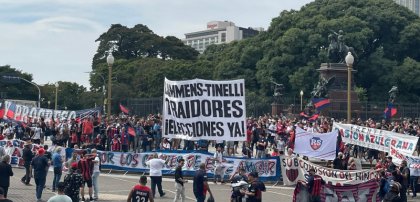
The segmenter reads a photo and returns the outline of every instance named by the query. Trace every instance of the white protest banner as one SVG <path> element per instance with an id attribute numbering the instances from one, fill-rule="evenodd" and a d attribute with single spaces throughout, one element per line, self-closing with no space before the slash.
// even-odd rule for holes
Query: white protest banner
<path id="1" fill-rule="evenodd" d="M 334 131 L 329 133 L 314 133 L 308 132 L 304 130 L 297 126 L 296 131 L 295 145 L 294 152 L 303 155 L 309 157 L 327 160 L 334 160 L 336 151 L 337 138 L 338 132 Z"/>
<path id="2" fill-rule="evenodd" d="M 213 159 L 214 154 L 205 152 L 183 151 L 161 151 L 157 153 L 159 158 L 165 160 L 165 165 L 161 172 L 164 174 L 174 174 L 177 165 L 177 161 L 181 158 L 185 160 L 185 164 L 183 170 L 184 175 L 193 176 L 201 163 L 205 163 L 207 172 L 209 177 L 213 177 L 215 167 Z M 280 176 L 280 161 L 278 157 L 274 157 L 258 159 L 253 159 L 233 157 L 223 157 L 223 163 L 226 177 L 227 177 L 235 172 L 240 168 L 244 168 L 246 172 L 250 172 L 255 171 L 259 173 L 259 179 L 266 181 L 277 181 Z M 150 172 L 150 168 L 145 163 L 152 158 L 154 152 L 130 153 L 132 152 L 122 153 L 124 152 L 97 151 L 101 161 L 101 167 L 105 169 L 112 169 L 139 172 Z M 80 152 L 83 150 L 75 150 L 75 152 Z"/>
<path id="3" fill-rule="evenodd" d="M 420 169 L 420 157 L 416 156 L 413 156 L 409 154 L 401 152 L 393 146 L 391 146 L 389 155 L 392 157 L 392 162 L 399 167 L 403 160 L 407 161 L 408 166 L 409 168 Z"/>
<path id="4" fill-rule="evenodd" d="M 380 151 L 389 152 L 391 146 L 393 146 L 400 151 L 404 153 L 413 154 L 416 148 L 418 137 L 393 132 L 389 131 L 366 127 L 349 124 L 342 124 L 335 122 L 333 124 L 333 131 L 337 130 L 342 137 L 343 142 L 352 144 L 372 149 L 375 149 Z"/>
<path id="5" fill-rule="evenodd" d="M 101 113 L 101 107 L 89 109 L 75 111 L 67 110 L 55 110 L 28 106 L 19 104 L 9 101 L 4 101 L 4 117 L 15 121 L 27 123 L 33 121 L 31 120 L 37 119 L 44 118 L 44 121 L 49 121 L 50 119 L 54 119 L 62 121 L 63 120 L 69 121 L 72 119 L 82 119 L 91 116 L 95 117 L 99 117 Z"/>
<path id="6" fill-rule="evenodd" d="M 376 196 L 379 189 L 378 181 L 373 180 L 354 185 L 342 186 L 327 185 L 323 185 L 323 189 L 321 191 L 321 201 L 326 202 L 339 202 L 343 201 L 354 202 L 365 202 L 369 201 L 372 202 L 374 201 L 379 202 L 380 198 Z M 310 195 L 306 187 L 302 185 L 302 182 L 299 182 L 295 189 L 293 197 L 293 202 L 310 202 Z"/>
<path id="7" fill-rule="evenodd" d="M 245 90 L 245 84 L 243 79 L 227 81 L 213 81 L 198 79 L 182 81 L 171 81 L 165 78 L 163 102 L 163 137 L 193 140 L 207 139 L 208 140 L 246 141 L 246 125 Z"/>
<path id="8" fill-rule="evenodd" d="M 310 168 L 315 168 L 315 174 L 320 176 L 325 180 L 327 184 L 338 185 L 352 185 L 360 183 L 365 182 L 372 179 L 377 179 L 378 176 L 376 171 L 372 170 L 340 170 L 324 167 L 305 160 L 299 157 L 292 157 L 282 156 L 280 160 L 281 160 L 281 168 L 283 179 L 284 185 L 296 185 L 298 181 L 306 181 Z"/>

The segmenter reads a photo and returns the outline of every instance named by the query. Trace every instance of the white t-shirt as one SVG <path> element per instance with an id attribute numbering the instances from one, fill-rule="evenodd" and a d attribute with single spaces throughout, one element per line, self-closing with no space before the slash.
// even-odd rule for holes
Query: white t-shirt
<path id="1" fill-rule="evenodd" d="M 72 202 L 72 200 L 69 196 L 65 195 L 56 195 L 52 197 L 46 202 Z"/>
<path id="2" fill-rule="evenodd" d="M 99 162 L 100 160 L 98 156 L 96 156 L 94 160 L 94 162 L 93 173 L 100 172 L 99 167 Z"/>
<path id="3" fill-rule="evenodd" d="M 416 168 L 410 168 L 410 176 L 420 176 L 420 169 Z"/>
<path id="4" fill-rule="evenodd" d="M 150 168 L 150 176 L 162 176 L 162 170 L 165 164 L 165 161 L 161 159 L 155 158 L 146 162 L 146 166 L 147 164 Z"/>

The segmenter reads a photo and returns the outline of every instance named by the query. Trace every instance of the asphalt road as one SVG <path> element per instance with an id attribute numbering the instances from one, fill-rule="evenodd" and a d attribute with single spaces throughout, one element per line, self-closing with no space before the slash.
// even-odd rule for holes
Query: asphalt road
<path id="1" fill-rule="evenodd" d="M 120 173 L 112 174 L 101 173 L 99 180 L 100 186 L 99 197 L 98 201 L 111 202 L 126 201 L 129 190 L 138 182 L 139 176 L 134 174 L 124 175 Z M 21 183 L 20 179 L 24 174 L 24 169 L 13 168 L 14 175 L 11 179 L 11 184 L 9 191 L 8 198 L 16 202 L 24 202 L 35 201 L 35 186 L 27 186 Z M 293 188 L 280 186 L 272 187 L 271 185 L 267 185 L 267 191 L 263 193 L 263 201 L 280 201 L 287 202 L 292 201 Z M 212 191 L 217 202 L 226 202 L 230 200 L 231 189 L 229 184 L 221 185 L 220 183 L 216 185 L 212 183 L 209 183 Z M 163 188 L 167 195 L 162 198 L 158 196 L 154 201 L 163 202 L 173 201 L 175 191 L 174 180 L 170 178 L 163 178 Z M 46 201 L 52 196 L 56 193 L 51 192 L 50 188 L 52 184 L 53 173 L 50 171 L 47 177 L 47 184 L 46 182 L 47 189 L 44 190 L 42 199 Z M 192 181 L 186 184 L 186 201 L 195 201 L 195 200 L 192 190 Z M 30 184 L 34 184 L 34 180 L 32 179 Z M 61 181 L 63 180 L 64 176 L 63 174 Z M 150 187 L 150 180 L 148 184 Z"/>

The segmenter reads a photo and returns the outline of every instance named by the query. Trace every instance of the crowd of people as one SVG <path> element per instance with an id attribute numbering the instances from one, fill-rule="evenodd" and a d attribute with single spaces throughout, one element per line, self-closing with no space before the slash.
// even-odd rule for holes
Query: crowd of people
<path id="1" fill-rule="evenodd" d="M 26 175 L 22 177 L 22 183 L 29 184 L 32 176 L 32 168 L 35 173 L 36 193 L 37 200 L 41 200 L 47 174 L 46 167 L 53 166 L 54 170 L 54 179 L 52 183 L 52 190 L 69 196 L 72 201 L 85 200 L 85 193 L 84 186 L 87 185 L 89 199 L 94 200 L 98 198 L 99 159 L 96 155 L 97 150 L 105 151 L 144 152 L 166 150 L 191 150 L 214 151 L 215 176 L 214 183 L 223 182 L 231 177 L 223 174 L 222 159 L 226 156 L 239 156 L 247 158 L 262 158 L 270 156 L 293 155 L 296 127 L 312 132 L 322 133 L 331 132 L 333 121 L 346 122 L 346 120 L 335 120 L 331 118 L 320 118 L 312 122 L 303 118 L 287 118 L 283 116 L 264 115 L 257 118 L 247 118 L 246 142 L 216 140 L 212 141 L 204 140 L 195 141 L 166 138 L 162 136 L 162 118 L 160 114 L 151 114 L 146 117 L 126 116 L 127 115 L 114 116 L 108 121 L 93 116 L 80 121 L 53 120 L 47 122 L 42 119 L 32 121 L 32 123 L 22 124 L 12 122 L 0 124 L 0 139 L 19 139 L 27 142 L 22 153 Z M 326 162 L 326 166 L 330 166 L 335 169 L 348 170 L 355 170 L 362 169 L 362 161 L 366 160 L 379 172 L 392 173 L 386 176 L 388 180 L 392 178 L 392 189 L 388 190 L 381 185 L 380 196 L 385 199 L 389 193 L 394 193 L 394 183 L 400 192 L 399 197 L 406 201 L 407 191 L 410 187 L 412 191 L 412 197 L 416 197 L 416 186 L 420 174 L 418 169 L 408 169 L 407 165 L 397 168 L 387 154 L 373 149 L 343 143 L 338 135 L 337 140 L 337 158 L 331 162 Z M 378 121 L 355 119 L 352 124 L 396 132 L 413 136 L 420 136 L 419 120 L 415 119 L 405 119 L 389 121 L 383 120 Z M 148 200 L 153 200 L 156 185 L 161 196 L 165 196 L 161 186 L 161 171 L 153 174 L 154 166 L 159 170 L 159 162 L 150 161 L 151 194 L 147 194 Z M 79 161 L 75 156 L 66 162 L 64 157 L 60 155 L 61 149 L 66 147 L 84 150 Z M 175 177 L 176 183 L 176 201 L 185 197 L 183 186 L 184 181 L 179 172 Z M 7 147 L 0 147 L 0 157 L 3 157 L 3 162 L 8 162 L 7 157 L 12 155 L 13 151 L 8 151 Z M 61 175 L 63 168 L 63 164 L 69 169 L 68 173 L 64 178 L 64 188 L 60 184 Z M 139 185 L 132 189 L 146 191 L 144 187 L 147 181 L 142 178 Z M 31 149 L 30 143 L 42 145 L 35 155 Z M 314 181 L 308 183 L 310 191 L 319 181 L 316 177 Z M 6 197 L 8 184 L 3 185 L 1 180 L 0 186 Z M 49 150 L 45 142 L 50 139 L 55 150 Z M 249 179 L 258 179 L 257 172 L 249 175 Z M 234 193 L 241 196 L 250 195 L 248 191 Z M 420 140 L 415 153 L 420 155 Z M 263 190 L 258 182 L 255 190 Z M 202 176 L 198 176 L 198 181 L 205 181 Z M 196 195 L 197 200 L 201 200 L 201 195 Z M 130 195 L 135 195 L 138 191 L 132 191 Z M 255 196 L 261 200 L 261 194 Z M 197 185 L 200 192 L 202 185 Z M 208 186 L 207 191 L 211 193 Z"/>

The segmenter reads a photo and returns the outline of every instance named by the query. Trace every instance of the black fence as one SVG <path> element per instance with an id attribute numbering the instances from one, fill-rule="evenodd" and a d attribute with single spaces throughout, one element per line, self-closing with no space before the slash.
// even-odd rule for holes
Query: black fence
<path id="1" fill-rule="evenodd" d="M 300 97 L 284 97 L 277 101 L 270 99 L 264 102 L 262 102 L 258 99 L 247 98 L 247 117 L 251 116 L 256 117 L 266 114 L 272 114 L 272 103 L 280 103 L 281 114 L 299 114 L 301 110 L 300 101 Z M 145 116 L 149 114 L 153 114 L 162 113 L 162 109 L 163 101 L 162 97 L 157 97 L 153 98 L 128 98 L 126 104 L 133 113 L 140 116 Z M 352 104 L 352 118 L 361 118 L 365 120 L 369 118 L 380 119 L 384 117 L 384 111 L 387 105 L 387 102 L 356 102 Z M 397 109 L 397 115 L 393 118 L 398 118 L 402 117 L 407 118 L 420 118 L 420 103 L 397 103 L 394 105 Z M 322 115 L 337 118 L 347 118 L 347 100 L 333 100 L 330 106 L 321 112 Z M 303 100 L 303 104 L 302 109 L 307 104 L 307 100 Z"/>

